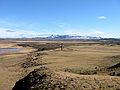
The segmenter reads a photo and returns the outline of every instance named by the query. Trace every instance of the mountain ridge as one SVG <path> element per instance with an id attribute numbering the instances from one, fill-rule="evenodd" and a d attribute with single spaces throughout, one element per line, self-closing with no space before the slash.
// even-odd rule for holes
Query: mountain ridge
<path id="1" fill-rule="evenodd" d="M 40 38 L 51 39 L 55 39 L 62 40 L 60 39 L 64 40 L 68 40 L 79 39 L 102 39 L 102 37 L 88 36 L 74 35 L 53 35 L 52 33 L 52 35 L 45 37 L 33 37 L 36 38 Z"/>

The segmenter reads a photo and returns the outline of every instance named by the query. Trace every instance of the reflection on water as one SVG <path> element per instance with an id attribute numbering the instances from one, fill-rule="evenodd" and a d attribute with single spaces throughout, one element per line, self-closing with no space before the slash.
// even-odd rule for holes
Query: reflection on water
<path id="1" fill-rule="evenodd" d="M 17 48 L 0 48 L 0 54 L 11 52 L 18 52 L 20 50 Z"/>

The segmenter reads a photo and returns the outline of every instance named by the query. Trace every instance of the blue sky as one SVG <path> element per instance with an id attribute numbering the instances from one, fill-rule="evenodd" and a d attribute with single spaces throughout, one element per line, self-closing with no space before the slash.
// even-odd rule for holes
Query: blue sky
<path id="1" fill-rule="evenodd" d="M 3 37 L 29 37 L 40 36 L 44 36 L 52 34 L 58 34 L 65 35 L 63 34 L 78 35 L 99 36 L 103 37 L 120 38 L 120 0 L 0 0 L 0 38 Z"/>

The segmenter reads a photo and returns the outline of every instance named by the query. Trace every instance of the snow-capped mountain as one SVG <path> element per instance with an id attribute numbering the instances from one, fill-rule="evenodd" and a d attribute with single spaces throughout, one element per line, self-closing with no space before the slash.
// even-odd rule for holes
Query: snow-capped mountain
<path id="1" fill-rule="evenodd" d="M 72 35 L 52 35 L 46 38 L 51 39 L 103 39 L 101 37 L 97 37 L 87 36 L 80 36 L 76 35 L 78 36 Z"/>

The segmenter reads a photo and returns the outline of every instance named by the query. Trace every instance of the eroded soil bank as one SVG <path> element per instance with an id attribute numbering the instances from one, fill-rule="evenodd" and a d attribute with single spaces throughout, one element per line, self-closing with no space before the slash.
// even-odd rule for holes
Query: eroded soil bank
<path id="1" fill-rule="evenodd" d="M 2 42 L 4 43 L 1 42 L 0 44 L 0 48 L 18 48 L 19 50 L 19 52 L 8 52 L 0 55 L 0 90 L 11 90 L 15 83 L 17 81 L 21 78 L 23 78 L 24 74 L 23 75 L 24 71 L 22 67 L 21 69 L 21 65 L 25 60 L 26 58 L 28 53 L 35 50 L 35 49 L 27 47 L 28 48 L 24 48 L 16 45 L 16 43 L 6 43 Z"/>

